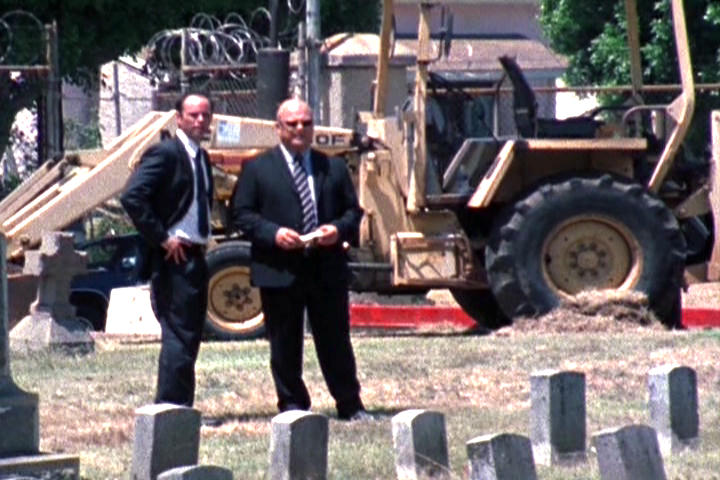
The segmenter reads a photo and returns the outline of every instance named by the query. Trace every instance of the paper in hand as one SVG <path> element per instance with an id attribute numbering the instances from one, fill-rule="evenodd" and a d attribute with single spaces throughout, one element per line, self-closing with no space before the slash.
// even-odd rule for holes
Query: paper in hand
<path id="1" fill-rule="evenodd" d="M 307 246 L 312 244 L 323 235 L 319 229 L 315 229 L 317 230 L 312 231 L 300 236 L 300 240 Z"/>

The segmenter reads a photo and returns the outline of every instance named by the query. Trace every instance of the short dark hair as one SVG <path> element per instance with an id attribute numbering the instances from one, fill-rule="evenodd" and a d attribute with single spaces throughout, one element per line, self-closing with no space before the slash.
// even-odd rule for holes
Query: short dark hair
<path id="1" fill-rule="evenodd" d="M 203 97 L 207 99 L 210 105 L 210 112 L 212 113 L 214 110 L 214 104 L 212 99 L 208 93 L 201 91 L 188 91 L 181 95 L 177 100 L 175 104 L 175 108 L 178 113 L 182 113 L 185 100 L 190 96 L 199 96 Z"/>

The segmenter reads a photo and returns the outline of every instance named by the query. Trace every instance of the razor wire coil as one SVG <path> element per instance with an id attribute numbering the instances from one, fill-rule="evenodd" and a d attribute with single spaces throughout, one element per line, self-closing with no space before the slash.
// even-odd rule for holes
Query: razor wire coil
<path id="1" fill-rule="evenodd" d="M 0 64 L 11 65 L 36 65 L 44 62 L 45 26 L 36 16 L 29 12 L 22 10 L 13 10 L 0 15 Z"/>
<path id="2" fill-rule="evenodd" d="M 222 22 L 215 16 L 205 13 L 198 13 L 192 18 L 189 27 L 178 29 L 169 29 L 158 32 L 146 43 L 147 55 L 144 70 L 160 83 L 167 84 L 177 83 L 182 67 L 208 67 L 208 71 L 215 67 L 239 67 L 237 71 L 227 68 L 228 75 L 244 77 L 241 66 L 255 63 L 258 50 L 271 46 L 271 40 L 267 35 L 261 34 L 258 30 L 266 30 L 271 21 L 271 13 L 263 7 L 253 10 L 247 22 L 239 13 L 229 13 Z M 284 29 L 280 36 L 281 43 L 289 43 L 295 40 L 296 27 Z M 289 5 L 294 2 L 288 0 Z"/>

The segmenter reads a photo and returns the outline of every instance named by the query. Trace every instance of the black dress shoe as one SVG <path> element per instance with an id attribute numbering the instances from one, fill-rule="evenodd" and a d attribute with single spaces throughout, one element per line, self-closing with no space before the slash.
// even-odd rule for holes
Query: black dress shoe
<path id="1" fill-rule="evenodd" d="M 373 421 L 377 419 L 377 417 L 363 409 L 360 409 L 355 412 L 349 416 L 345 417 L 340 417 L 340 419 L 352 422 L 364 422 Z"/>
<path id="2" fill-rule="evenodd" d="M 297 404 L 287 404 L 282 408 L 281 413 L 287 411 L 294 410 L 298 410 L 307 411 L 308 409 L 301 406 Z"/>

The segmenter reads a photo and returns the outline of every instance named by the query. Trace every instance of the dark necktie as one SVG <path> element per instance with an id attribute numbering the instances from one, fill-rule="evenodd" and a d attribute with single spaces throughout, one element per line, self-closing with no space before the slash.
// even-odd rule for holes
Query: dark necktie
<path id="1" fill-rule="evenodd" d="M 300 200 L 302 212 L 302 234 L 307 233 L 313 230 L 317 227 L 317 217 L 314 204 L 309 185 L 307 173 L 303 164 L 303 156 L 298 154 L 294 156 L 293 169 L 293 178 Z"/>
<path id="2" fill-rule="evenodd" d="M 209 232 L 208 209 L 207 187 L 204 177 L 205 169 L 203 159 L 205 155 L 205 151 L 199 148 L 194 160 L 196 187 L 196 195 L 198 211 L 198 230 L 201 236 L 207 237 Z"/>

